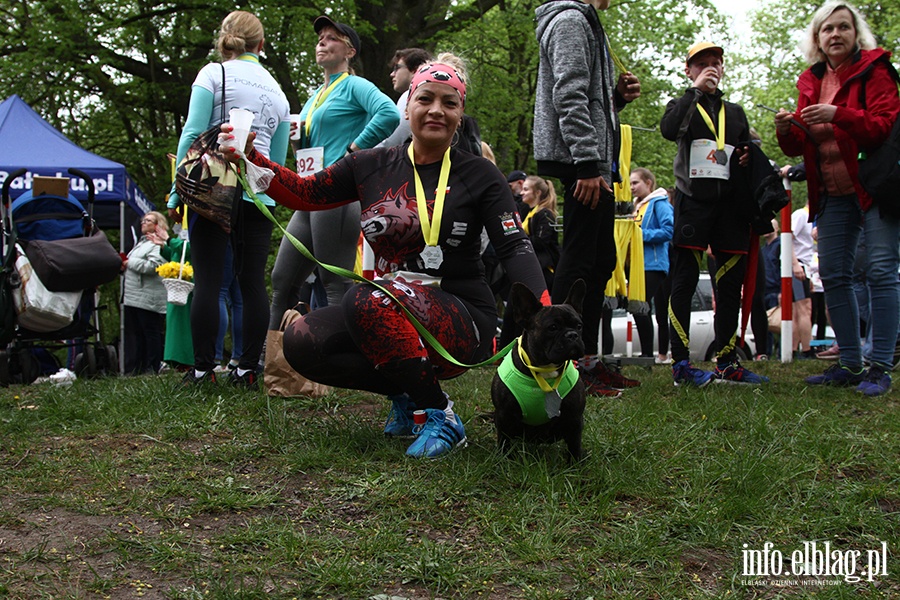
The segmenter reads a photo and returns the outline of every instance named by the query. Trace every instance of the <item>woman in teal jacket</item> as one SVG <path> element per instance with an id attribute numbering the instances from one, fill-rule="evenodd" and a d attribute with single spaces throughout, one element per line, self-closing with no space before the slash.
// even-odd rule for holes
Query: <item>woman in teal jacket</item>
<path id="1" fill-rule="evenodd" d="M 324 71 L 324 83 L 305 104 L 300 114 L 300 143 L 297 152 L 297 171 L 302 175 L 310 175 L 333 164 L 348 153 L 373 147 L 391 134 L 399 123 L 400 115 L 393 101 L 368 80 L 352 74 L 351 63 L 360 51 L 361 43 L 358 34 L 348 26 L 321 15 L 314 22 L 314 27 L 319 36 L 315 51 L 316 62 Z M 292 215 L 287 230 L 304 244 L 318 260 L 350 270 L 354 268 L 360 234 L 360 209 L 358 204 L 351 204 L 323 211 L 312 212 L 298 211 Z M 278 329 L 285 310 L 297 303 L 300 285 L 314 272 L 315 264 L 301 255 L 285 236 L 281 243 L 272 273 L 272 298 L 269 329 Z M 350 284 L 346 279 L 320 268 L 317 273 L 325 289 L 328 305 L 336 305 Z"/>

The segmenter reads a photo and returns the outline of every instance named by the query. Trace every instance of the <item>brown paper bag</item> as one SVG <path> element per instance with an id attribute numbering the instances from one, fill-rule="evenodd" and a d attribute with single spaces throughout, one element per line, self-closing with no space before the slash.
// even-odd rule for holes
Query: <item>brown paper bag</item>
<path id="1" fill-rule="evenodd" d="M 316 398 L 331 393 L 332 387 L 310 381 L 293 369 L 285 359 L 283 351 L 283 339 L 285 328 L 301 316 L 301 312 L 295 309 L 290 309 L 285 312 L 278 330 L 268 330 L 267 335 L 264 374 L 264 384 L 268 396 L 291 397 L 302 396 Z"/>
<path id="2" fill-rule="evenodd" d="M 768 330 L 773 333 L 777 334 L 781 334 L 782 314 L 780 304 L 767 310 Z"/>

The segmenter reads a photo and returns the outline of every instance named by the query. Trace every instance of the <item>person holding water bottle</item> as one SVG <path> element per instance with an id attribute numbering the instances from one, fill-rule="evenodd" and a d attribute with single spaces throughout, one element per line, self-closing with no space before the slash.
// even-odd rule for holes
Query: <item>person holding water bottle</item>
<path id="1" fill-rule="evenodd" d="M 750 141 L 750 127 L 742 106 L 726 101 L 720 87 L 724 73 L 723 48 L 705 41 L 692 45 L 687 52 L 685 72 L 692 85 L 681 95 L 668 103 L 660 123 L 660 134 L 678 145 L 674 166 L 676 192 L 674 205 L 673 254 L 670 267 L 671 291 L 669 310 L 674 384 L 702 387 L 712 382 L 759 384 L 768 382 L 768 378 L 751 372 L 738 362 L 735 344 L 743 280 L 751 234 L 750 219 L 734 204 L 735 188 L 731 175 L 733 160 L 743 168 L 749 164 L 750 154 L 739 146 Z M 694 367 L 689 360 L 691 301 L 697 285 L 703 254 L 710 246 L 715 256 L 717 290 L 714 320 L 717 366 L 713 372 Z"/>
<path id="2" fill-rule="evenodd" d="M 243 201 L 239 201 L 230 235 L 213 222 L 190 210 L 188 217 L 195 286 L 191 311 L 191 326 L 195 366 L 184 375 L 183 384 L 187 386 L 206 382 L 215 383 L 215 350 L 218 328 L 218 298 L 225 267 L 226 248 L 230 238 L 234 252 L 234 264 L 244 301 L 243 350 L 236 369 L 229 374 L 229 382 L 234 386 L 256 389 L 258 385 L 258 364 L 269 320 L 269 304 L 265 276 L 273 225 L 244 193 Z M 238 128 L 255 134 L 254 146 L 261 154 L 282 165 L 287 152 L 290 127 L 288 102 L 278 83 L 260 63 L 259 56 L 264 44 L 264 28 L 256 15 L 243 11 L 232 11 L 222 22 L 216 48 L 223 62 L 207 64 L 199 73 L 193 84 L 188 115 L 178 146 L 176 164 L 180 162 L 197 136 L 219 123 L 223 112 L 235 119 L 244 118 Z M 172 218 L 180 222 L 183 208 L 173 185 L 167 205 Z M 264 194 L 259 194 L 264 204 L 274 206 L 275 202 Z"/>

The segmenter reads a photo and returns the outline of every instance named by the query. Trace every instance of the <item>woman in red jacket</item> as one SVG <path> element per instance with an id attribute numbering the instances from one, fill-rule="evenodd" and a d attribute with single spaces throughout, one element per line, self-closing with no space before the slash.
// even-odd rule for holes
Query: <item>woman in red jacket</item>
<path id="1" fill-rule="evenodd" d="M 858 392 L 874 397 L 890 390 L 893 353 L 898 331 L 898 265 L 900 261 L 900 222 L 874 208 L 858 177 L 858 155 L 878 148 L 885 141 L 900 110 L 896 73 L 889 60 L 891 54 L 876 46 L 873 34 L 857 9 L 848 3 L 829 1 L 816 12 L 801 47 L 811 67 L 801 74 L 797 85 L 799 94 L 796 113 L 781 110 L 774 118 L 780 146 L 787 155 L 803 155 L 807 168 L 810 218 L 817 221 L 820 270 L 827 305 L 841 352 L 840 361 L 822 374 L 807 378 L 807 384 L 855 386 Z M 873 329 L 872 365 L 868 371 L 864 368 L 859 340 L 859 306 L 851 283 L 857 250 L 863 235 L 865 240 L 864 268 L 871 306 L 870 324 Z"/>

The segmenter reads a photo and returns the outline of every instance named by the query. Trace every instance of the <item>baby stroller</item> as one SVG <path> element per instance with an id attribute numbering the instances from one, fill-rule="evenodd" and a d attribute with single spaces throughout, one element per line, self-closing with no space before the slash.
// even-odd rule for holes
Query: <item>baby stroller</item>
<path id="1" fill-rule="evenodd" d="M 44 356 L 52 356 L 49 351 L 63 349 L 75 353 L 74 369 L 79 376 L 94 376 L 100 372 L 117 372 L 118 362 L 115 346 L 101 343 L 99 315 L 96 303 L 96 287 L 116 279 L 121 269 L 121 257 L 93 222 L 94 187 L 91 178 L 78 169 L 69 169 L 69 173 L 84 180 L 88 193 L 88 210 L 71 194 L 46 193 L 35 195 L 29 190 L 10 204 L 9 190 L 13 181 L 27 172 L 24 168 L 10 174 L 3 184 L 0 211 L 0 349 L 0 386 L 5 387 L 12 383 L 31 384 L 41 373 L 37 349 L 44 349 Z M 33 285 L 41 285 L 41 296 L 60 310 L 48 316 L 27 302 L 37 296 Z M 65 309 L 70 305 L 74 311 L 66 314 Z"/>

